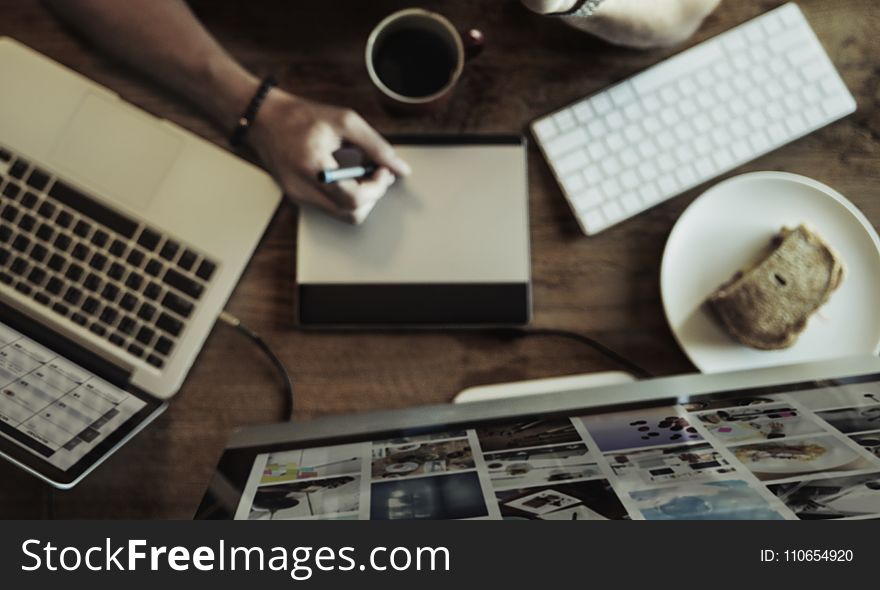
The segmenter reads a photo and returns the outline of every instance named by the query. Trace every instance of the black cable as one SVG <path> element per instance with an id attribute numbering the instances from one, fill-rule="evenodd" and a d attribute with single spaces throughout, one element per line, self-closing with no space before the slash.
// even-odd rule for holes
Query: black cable
<path id="1" fill-rule="evenodd" d="M 569 339 L 584 344 L 640 378 L 650 378 L 654 376 L 651 372 L 596 340 L 588 336 L 576 332 L 560 329 L 530 328 L 505 328 L 495 330 L 500 335 L 514 338 L 541 337 L 556 337 Z"/>
<path id="2" fill-rule="evenodd" d="M 284 415 L 287 420 L 293 420 L 295 406 L 294 387 L 293 381 L 284 364 L 264 340 L 256 333 L 245 325 L 236 317 L 226 312 L 222 312 L 220 318 L 223 322 L 232 327 L 255 343 L 260 350 L 266 355 L 279 374 L 284 384 L 285 401 L 284 410 Z"/>

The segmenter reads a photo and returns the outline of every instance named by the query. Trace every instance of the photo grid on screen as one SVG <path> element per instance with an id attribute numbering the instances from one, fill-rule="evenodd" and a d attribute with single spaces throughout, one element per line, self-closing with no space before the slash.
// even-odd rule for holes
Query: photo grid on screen
<path id="1" fill-rule="evenodd" d="M 254 519 L 435 519 L 586 520 L 619 519 L 655 520 L 712 519 L 857 519 L 880 518 L 880 382 L 869 382 L 785 393 L 589 415 L 578 417 L 528 418 L 509 423 L 329 447 L 303 449 L 258 455 L 235 517 Z"/>

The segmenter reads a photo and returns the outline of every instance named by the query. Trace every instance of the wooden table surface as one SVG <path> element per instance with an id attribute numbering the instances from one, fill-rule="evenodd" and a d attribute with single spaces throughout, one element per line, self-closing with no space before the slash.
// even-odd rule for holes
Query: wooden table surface
<path id="1" fill-rule="evenodd" d="M 528 13 L 517 0 L 490 2 L 457 1 L 325 0 L 321 2 L 198 0 L 193 7 L 231 53 L 257 74 L 275 73 L 287 89 L 314 99 L 354 107 L 381 131 L 522 132 L 530 120 L 639 71 L 680 50 L 636 51 L 613 47 L 563 25 Z M 511 344 L 481 333 L 344 335 L 298 332 L 292 320 L 296 208 L 286 205 L 279 211 L 228 307 L 274 346 L 297 380 L 297 419 L 329 414 L 445 402 L 467 385 L 615 369 L 606 359 L 575 343 L 541 338 Z M 591 335 L 659 375 L 695 371 L 669 332 L 661 306 L 658 282 L 661 253 L 673 223 L 705 186 L 672 200 L 595 237 L 583 237 L 537 149 L 529 149 L 534 326 L 567 328 Z M 276 374 L 250 343 L 225 326 L 217 326 L 169 411 L 72 491 L 54 494 L 56 518 L 191 518 L 230 432 L 239 425 L 278 421 L 283 407 Z M 809 175 L 838 189 L 859 206 L 876 226 L 880 219 L 880 200 L 875 198 L 880 175 L 880 115 L 874 110 L 880 93 L 880 11 L 873 0 L 800 0 L 801 5 L 861 107 L 856 114 L 731 173 L 758 170 L 781 170 Z M 469 66 L 449 108 L 434 116 L 401 120 L 384 112 L 371 90 L 361 55 L 370 28 L 388 13 L 414 4 L 444 12 L 457 26 L 482 28 L 488 41 L 486 51 Z M 61 24 L 36 0 L 0 0 L 0 35 L 11 36 L 111 88 L 135 104 L 223 145 L 225 133 L 212 126 L 197 110 L 91 46 Z M 40 518 L 47 513 L 47 490 L 39 481 L 0 461 L 0 518 Z M 706 39 L 778 5 L 779 0 L 726 0 L 687 45 Z"/>

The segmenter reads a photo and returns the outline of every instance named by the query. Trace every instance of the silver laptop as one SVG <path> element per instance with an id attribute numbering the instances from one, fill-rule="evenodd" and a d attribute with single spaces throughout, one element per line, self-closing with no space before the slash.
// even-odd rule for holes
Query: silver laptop
<path id="1" fill-rule="evenodd" d="M 247 427 L 232 435 L 196 517 L 262 520 L 529 519 L 556 520 L 809 519 L 880 518 L 880 360 L 873 356 L 722 374 L 669 377 L 618 385 L 480 402 L 328 417 L 306 422 Z"/>
<path id="2" fill-rule="evenodd" d="M 268 174 L 170 123 L 135 108 L 111 92 L 7 37 L 0 42 L 0 197 L 0 453 L 58 485 L 72 485 L 161 410 L 165 400 L 176 394 L 281 200 L 281 191 Z"/>

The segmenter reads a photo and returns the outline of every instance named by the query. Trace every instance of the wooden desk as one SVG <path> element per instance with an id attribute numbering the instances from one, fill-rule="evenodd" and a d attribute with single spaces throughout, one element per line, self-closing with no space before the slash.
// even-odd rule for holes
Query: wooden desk
<path id="1" fill-rule="evenodd" d="M 257 74 L 275 72 L 287 89 L 318 100 L 353 106 L 383 132 L 428 131 L 510 132 L 523 130 L 531 119 L 636 72 L 681 49 L 641 52 L 612 47 L 558 23 L 529 14 L 518 2 L 331 0 L 319 2 L 198 0 L 194 8 L 231 52 Z M 286 205 L 278 214 L 228 307 L 264 336 L 279 353 L 297 379 L 297 417 L 444 402 L 467 385 L 588 372 L 613 368 L 605 359 L 572 342 L 538 339 L 512 344 L 478 333 L 438 335 L 300 334 L 293 325 L 295 209 Z M 536 326 L 573 329 L 594 336 L 659 375 L 693 371 L 665 324 L 658 290 L 659 260 L 668 234 L 677 218 L 704 186 L 591 239 L 582 236 L 547 167 L 533 147 L 530 154 L 531 226 Z M 54 494 L 57 518 L 190 518 L 229 434 L 236 426 L 278 420 L 283 405 L 276 375 L 251 344 L 229 329 L 217 326 L 171 410 L 72 492 Z M 859 113 L 734 172 L 771 169 L 806 174 L 839 189 L 859 206 L 876 225 L 880 218 L 876 188 L 880 179 L 880 116 L 875 109 L 880 90 L 880 14 L 873 0 L 800 0 L 804 10 L 860 104 Z M 410 5 L 420 5 L 444 12 L 457 26 L 482 28 L 488 40 L 486 52 L 470 65 L 449 109 L 431 118 L 396 119 L 383 112 L 370 87 L 361 55 L 368 32 L 385 14 Z M 10 35 L 120 93 L 125 99 L 223 145 L 225 136 L 192 108 L 88 45 L 53 19 L 39 2 L 0 0 L 0 35 Z M 46 512 L 46 487 L 4 462 L 0 462 L 0 517 L 41 517 Z M 727 0 L 689 43 L 701 41 L 782 3 L 777 0 Z"/>

